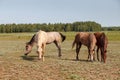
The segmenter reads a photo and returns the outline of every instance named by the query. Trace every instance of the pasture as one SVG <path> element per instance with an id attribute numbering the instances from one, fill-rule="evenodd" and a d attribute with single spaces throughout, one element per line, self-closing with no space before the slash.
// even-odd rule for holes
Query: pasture
<path id="1" fill-rule="evenodd" d="M 67 38 L 62 44 L 62 56 L 60 59 L 58 56 L 58 52 L 56 47 L 54 44 L 50 44 L 46 46 L 45 59 L 45 61 L 43 62 L 38 60 L 38 56 L 36 53 L 36 46 L 34 46 L 32 52 L 26 57 L 24 56 L 25 48 L 25 43 L 30 40 L 30 39 L 34 33 L 6 33 L 0 34 L 0 80 L 120 80 L 120 31 L 114 31 L 112 32 L 105 32 L 106 36 L 107 35 L 109 42 L 108 47 L 107 58 L 107 62 L 105 63 L 98 62 L 96 58 L 96 61 L 94 62 L 88 62 L 87 59 L 88 54 L 87 49 L 85 46 L 82 46 L 79 56 L 80 60 L 79 61 L 75 61 L 75 55 L 76 57 L 75 48 L 71 50 L 72 43 L 74 39 L 76 32 L 63 32 L 67 37 Z"/>

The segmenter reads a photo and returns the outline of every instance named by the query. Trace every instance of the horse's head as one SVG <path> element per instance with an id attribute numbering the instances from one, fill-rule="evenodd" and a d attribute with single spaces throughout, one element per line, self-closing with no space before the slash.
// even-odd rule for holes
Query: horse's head
<path id="1" fill-rule="evenodd" d="M 25 48 L 26 50 L 25 55 L 29 54 L 32 50 L 32 45 L 28 42 L 27 41 Z"/>

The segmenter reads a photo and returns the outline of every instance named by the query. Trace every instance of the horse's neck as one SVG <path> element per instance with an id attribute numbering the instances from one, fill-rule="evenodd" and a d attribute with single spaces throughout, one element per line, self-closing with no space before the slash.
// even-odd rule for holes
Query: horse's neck
<path id="1" fill-rule="evenodd" d="M 36 42 L 29 42 L 29 46 L 30 45 L 33 47 L 35 43 Z"/>
<path id="2" fill-rule="evenodd" d="M 35 38 L 36 34 L 35 33 L 29 42 L 30 45 L 33 46 L 35 42 Z"/>

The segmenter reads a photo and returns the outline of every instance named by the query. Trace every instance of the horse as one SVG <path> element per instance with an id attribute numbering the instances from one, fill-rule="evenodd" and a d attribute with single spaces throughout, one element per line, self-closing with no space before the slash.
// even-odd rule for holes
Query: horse
<path id="1" fill-rule="evenodd" d="M 81 46 L 84 45 L 88 48 L 88 54 L 89 52 L 88 57 L 88 61 L 90 56 L 90 59 L 92 62 L 95 57 L 94 56 L 94 51 L 96 44 L 96 39 L 94 34 L 93 33 L 85 32 L 80 32 L 76 34 L 75 37 L 74 42 L 73 40 L 72 49 L 76 43 L 76 60 L 79 60 L 79 57 L 78 57 L 80 50 Z"/>
<path id="2" fill-rule="evenodd" d="M 26 50 L 25 55 L 27 56 L 32 50 L 32 48 L 35 42 L 37 45 L 37 49 L 38 57 L 39 61 L 42 57 L 43 62 L 44 60 L 45 46 L 48 44 L 54 43 L 58 49 L 58 53 L 59 51 L 58 55 L 59 57 L 63 56 L 61 54 L 61 44 L 66 38 L 66 36 L 61 33 L 57 32 L 47 32 L 40 30 L 35 34 L 33 35 L 30 41 L 26 43 Z"/>
<path id="3" fill-rule="evenodd" d="M 96 46 L 97 44 L 97 52 L 96 50 L 97 54 L 97 58 L 99 62 L 99 54 L 98 53 L 100 48 L 101 54 L 101 62 L 102 62 L 106 63 L 106 59 L 107 55 L 106 56 L 107 51 L 108 39 L 106 35 L 104 34 L 106 33 L 101 32 L 103 33 L 98 32 L 94 33 L 95 36 L 97 41 Z"/>

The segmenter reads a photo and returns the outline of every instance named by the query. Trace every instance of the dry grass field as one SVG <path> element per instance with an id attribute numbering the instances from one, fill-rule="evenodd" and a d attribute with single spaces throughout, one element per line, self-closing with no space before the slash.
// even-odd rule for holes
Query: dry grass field
<path id="1" fill-rule="evenodd" d="M 56 46 L 53 44 L 47 45 L 46 48 L 45 57 L 45 61 L 43 62 L 39 60 L 38 59 L 36 52 L 36 46 L 34 46 L 32 52 L 26 57 L 24 56 L 25 46 L 26 41 L 29 41 L 30 37 L 34 34 L 32 33 L 22 33 L 0 34 L 0 80 L 120 80 L 120 31 L 116 32 L 105 32 L 107 35 L 109 40 L 107 56 L 107 63 L 102 63 L 97 61 L 97 58 L 95 62 L 89 62 L 87 61 L 87 57 L 88 53 L 87 52 L 87 48 L 84 46 L 82 46 L 81 51 L 79 55 L 80 60 L 79 61 L 75 61 L 75 56 L 76 56 L 75 52 L 75 48 L 73 49 L 71 49 L 72 42 L 74 38 L 75 32 L 62 33 L 65 34 L 67 36 L 67 40 L 66 41 L 62 43 L 62 57 L 60 58 L 59 59 L 58 54 Z"/>

